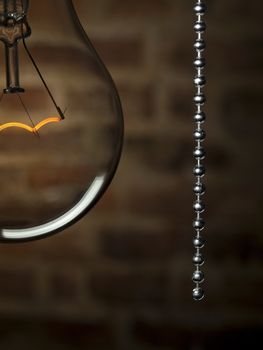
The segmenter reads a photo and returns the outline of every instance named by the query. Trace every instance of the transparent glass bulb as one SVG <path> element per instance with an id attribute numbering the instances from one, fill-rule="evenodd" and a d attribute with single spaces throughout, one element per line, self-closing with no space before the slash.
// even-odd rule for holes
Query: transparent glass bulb
<path id="1" fill-rule="evenodd" d="M 111 182 L 119 161 L 123 138 L 123 119 L 121 106 L 117 91 L 110 75 L 90 42 L 79 21 L 71 0 L 47 0 L 43 1 L 11 0 L 0 0 L 0 68 L 0 83 L 3 90 L 0 101 L 0 180 L 2 189 L 0 199 L 0 224 L 2 240 L 13 241 L 36 239 L 61 230 L 82 217 L 98 200 Z"/>

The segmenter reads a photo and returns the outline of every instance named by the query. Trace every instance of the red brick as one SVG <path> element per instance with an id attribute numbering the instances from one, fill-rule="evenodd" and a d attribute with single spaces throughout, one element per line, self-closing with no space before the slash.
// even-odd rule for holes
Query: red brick
<path id="1" fill-rule="evenodd" d="M 65 149 L 74 149 L 75 146 L 81 149 L 81 139 L 84 137 L 81 128 L 73 128 L 70 130 L 64 130 L 60 133 L 45 133 L 45 140 L 44 144 L 39 142 L 39 141 L 35 136 L 31 135 L 25 135 L 24 132 L 20 133 L 15 133 L 10 130 L 8 133 L 2 134 L 2 137 L 0 139 L 0 155 L 6 155 L 7 153 L 10 158 L 10 153 L 13 153 L 13 156 L 24 155 L 24 156 L 40 154 L 41 150 L 46 152 L 47 155 L 50 151 L 52 156 L 55 150 L 58 154 L 61 152 L 65 152 Z M 9 141 L 12 139 L 12 142 Z"/>
<path id="2" fill-rule="evenodd" d="M 20 269 L 19 267 L 11 269 L 11 268 L 6 269 L 2 267 L 0 271 L 0 277 L 2 282 L 0 290 L 0 297 L 4 299 L 15 299 L 19 300 L 21 299 L 29 301 L 34 297 L 36 297 L 36 276 L 34 272 L 29 270 L 24 269 L 24 270 Z"/>
<path id="3" fill-rule="evenodd" d="M 26 89 L 25 93 L 20 94 L 22 100 L 31 115 L 31 112 L 39 114 L 39 110 L 42 110 L 50 105 L 51 105 L 51 101 L 44 87 L 40 83 L 36 86 L 32 86 L 24 85 L 21 81 L 21 85 Z M 21 103 L 16 94 L 15 95 L 9 94 L 4 96 L 1 102 L 1 113 L 0 117 L 3 117 L 5 121 L 22 121 L 20 122 L 28 121 L 28 117 Z M 14 120 L 14 112 L 17 116 L 16 120 Z M 42 117 L 38 115 L 38 118 Z"/>
<path id="4" fill-rule="evenodd" d="M 103 212 L 107 214 L 112 211 L 117 211 L 118 209 L 118 201 L 116 195 L 116 194 L 112 188 L 112 186 L 110 186 L 103 195 L 99 201 L 96 205 L 96 211 L 97 213 L 101 213 Z"/>
<path id="5" fill-rule="evenodd" d="M 94 118 L 96 117 L 97 123 L 104 122 L 107 120 L 107 122 L 114 122 L 113 118 L 109 120 L 109 116 L 112 112 L 111 108 L 112 104 L 112 91 L 108 90 L 110 89 L 105 80 L 105 85 L 100 87 L 96 86 L 89 87 L 85 89 L 68 89 L 67 94 L 67 100 L 70 101 L 70 108 L 72 111 L 79 112 L 87 111 L 88 114 Z"/>
<path id="6" fill-rule="evenodd" d="M 257 73 L 261 68 L 261 63 L 263 58 L 263 54 L 261 44 L 261 37 L 253 36 L 252 38 L 245 36 L 242 40 L 230 38 L 222 40 L 219 38 L 215 38 L 214 40 L 210 40 L 208 45 L 207 60 L 207 75 L 210 82 L 209 77 L 215 75 L 220 79 L 221 75 L 222 69 L 232 76 L 238 75 L 243 79 L 246 77 L 241 74 L 249 67 L 250 76 L 252 74 L 258 75 Z M 217 59 L 215 63 L 211 64 L 214 60 L 214 52 L 217 52 Z"/>
<path id="7" fill-rule="evenodd" d="M 179 88 L 178 84 L 174 86 L 167 87 L 168 91 L 167 90 L 168 101 L 167 103 L 171 118 L 173 118 L 175 124 L 179 120 L 184 121 L 186 125 L 187 122 L 192 123 L 192 119 L 191 117 L 194 113 L 194 109 L 190 102 L 193 98 L 194 94 L 194 87 L 193 87 L 190 79 L 188 79 L 185 85 Z"/>
<path id="8" fill-rule="evenodd" d="M 1 335 L 2 343 L 10 345 L 10 346 L 26 348 L 30 346 L 41 349 L 69 349 L 67 350 L 90 348 L 96 350 L 114 349 L 115 347 L 113 335 L 111 331 L 112 325 L 106 320 L 95 320 L 91 321 L 71 320 L 67 320 L 63 317 L 58 320 L 35 318 L 28 316 L 22 317 L 20 316 L 14 317 L 5 317 L 5 320 L 0 320 Z M 11 328 L 13 332 L 9 332 Z"/>
<path id="9" fill-rule="evenodd" d="M 45 67 L 46 71 L 46 66 L 56 67 L 58 71 L 56 72 L 59 75 L 65 68 L 70 69 L 74 66 L 77 70 L 80 68 L 93 68 L 93 61 L 89 59 L 89 54 L 87 49 L 87 51 L 72 47 L 64 45 L 59 45 L 59 46 L 43 43 L 40 45 L 36 43 L 31 43 L 29 47 L 32 55 L 37 62 L 40 67 Z M 28 58 L 24 53 L 21 57 L 21 65 L 25 67 L 24 69 L 24 73 L 30 71 L 34 72 L 32 65 L 28 60 Z M 39 81 L 39 78 L 36 80 Z M 60 67 L 61 71 L 59 71 Z"/>
<path id="10" fill-rule="evenodd" d="M 63 166 L 59 167 L 53 166 L 42 168 L 44 167 L 38 167 L 30 169 L 28 176 L 28 180 L 30 185 L 34 188 L 43 188 L 51 186 L 60 186 L 72 184 L 72 186 L 81 185 L 87 185 L 90 175 L 91 171 L 89 166 L 82 164 L 84 165 L 67 166 Z"/>
<path id="11" fill-rule="evenodd" d="M 92 270 L 90 281 L 90 288 L 93 296 L 109 304 L 130 306 L 133 305 L 161 305 L 165 301 L 167 282 L 167 277 L 164 271 L 149 270 L 145 271 L 132 269 L 128 270 L 122 269 L 112 269 L 105 267 L 106 268 Z"/>
<path id="12" fill-rule="evenodd" d="M 135 19 L 136 17 L 143 18 L 144 21 L 152 17 L 159 17 L 163 15 L 169 16 L 173 8 L 172 2 L 168 0 L 158 1 L 160 0 L 143 0 L 139 2 L 135 2 L 130 0 L 124 2 L 120 0 L 112 0 L 109 6 L 109 14 L 114 17 L 127 18 Z"/>
<path id="13" fill-rule="evenodd" d="M 69 302 L 76 302 L 78 295 L 78 279 L 74 270 L 68 270 L 63 271 L 54 271 L 50 272 L 48 279 L 49 290 L 49 294 L 52 299 L 57 300 L 57 303 L 68 301 Z"/>
<path id="14" fill-rule="evenodd" d="M 134 86 L 126 84 L 125 85 L 121 83 L 118 83 L 118 87 L 122 103 L 123 103 L 125 119 L 128 124 L 131 125 L 133 124 L 135 120 L 140 121 L 143 119 L 148 120 L 153 118 L 155 113 L 156 105 L 155 96 L 154 85 L 149 83 L 141 85 L 136 85 Z"/>
<path id="15" fill-rule="evenodd" d="M 106 38 L 98 37 L 94 39 L 94 43 L 95 47 L 98 51 L 104 61 L 108 65 L 120 68 L 138 67 L 143 65 L 144 61 L 145 61 L 143 40 L 139 37 L 112 37 Z"/>
<path id="16" fill-rule="evenodd" d="M 168 76 L 168 74 L 172 77 L 170 72 L 173 72 L 175 81 L 177 76 L 181 74 L 185 76 L 184 80 L 191 77 L 189 74 L 189 67 L 192 67 L 194 56 L 194 52 L 192 46 L 193 41 L 194 43 L 194 35 L 190 27 L 185 27 L 181 29 L 175 26 L 173 28 L 169 28 L 157 33 L 155 37 L 154 36 L 155 42 L 156 57 L 154 57 L 159 68 L 168 70 L 169 73 L 163 73 Z M 184 30 L 184 35 L 182 36 L 178 35 L 180 30 Z M 180 94 L 185 90 L 177 89 L 180 98 Z M 175 70 L 171 71 L 171 68 Z"/>
<path id="17" fill-rule="evenodd" d="M 238 0 L 234 0 L 230 2 L 228 1 L 222 1 L 218 3 L 214 1 L 209 4 L 209 10 L 217 19 L 222 21 L 225 17 L 226 11 L 230 15 L 233 22 L 237 24 L 242 23 L 242 20 L 247 19 L 248 23 L 252 25 L 256 23 L 261 21 L 260 13 L 262 9 L 261 1 L 255 1 L 252 8 L 247 2 L 241 2 Z M 253 31 L 253 27 L 250 26 L 250 30 Z M 249 32 L 243 28 L 246 33 Z M 228 23 L 227 18 L 225 23 Z"/>
<path id="18" fill-rule="evenodd" d="M 141 162 L 150 169 L 155 169 L 156 172 L 165 173 L 168 171 L 174 171 L 178 172 L 182 170 L 187 166 L 192 165 L 192 153 L 193 143 L 191 139 L 187 140 L 181 136 L 178 137 L 160 133 L 156 135 L 127 135 L 125 142 L 125 149 L 127 153 L 133 156 L 136 160 Z"/>
<path id="19" fill-rule="evenodd" d="M 169 258 L 173 252 L 172 239 L 172 235 L 164 231 L 136 229 L 133 230 L 128 227 L 124 227 L 120 229 L 102 232 L 101 241 L 103 253 L 110 258 L 135 261 L 142 260 L 163 260 Z"/>
<path id="20" fill-rule="evenodd" d="M 259 111 L 261 107 L 263 97 L 263 93 L 260 89 L 255 91 L 253 90 L 254 82 L 249 86 L 247 84 L 236 86 L 236 87 L 227 89 L 223 95 L 222 93 L 221 108 L 221 112 L 220 116 L 224 125 L 229 133 L 231 133 L 231 137 L 237 139 L 243 140 L 244 137 L 250 136 L 252 141 L 258 142 L 258 139 L 261 135 L 261 131 L 258 127 L 259 120 L 261 120 L 261 113 L 257 112 L 253 113 L 253 122 L 248 129 L 246 126 L 248 116 L 251 112 L 251 106 L 255 107 L 255 111 Z"/>
<path id="21" fill-rule="evenodd" d="M 167 348 L 182 349 L 186 349 L 190 347 L 193 341 L 193 333 L 188 332 L 184 329 L 182 329 L 179 325 L 175 324 L 173 326 L 170 322 L 164 323 L 158 323 L 143 321 L 139 321 L 135 323 L 134 332 L 135 336 L 139 342 L 145 345 L 153 347 L 154 349 Z"/>
<path id="22" fill-rule="evenodd" d="M 161 188 L 163 187 L 152 189 L 154 188 L 143 189 L 141 188 L 138 195 L 138 188 L 131 188 L 128 192 L 127 204 L 127 210 L 134 213 L 147 216 L 156 215 L 160 217 L 173 217 L 175 212 L 175 199 L 177 194 L 176 189 L 168 188 Z"/>
<path id="23" fill-rule="evenodd" d="M 48 335 L 57 342 L 63 346 L 71 346 L 75 349 L 78 348 L 80 349 L 84 347 L 86 348 L 99 349 L 114 349 L 114 338 L 112 332 L 112 327 L 109 322 L 105 321 L 95 321 L 87 323 L 83 322 L 65 322 L 61 323 L 55 322 L 51 322 L 48 327 Z"/>

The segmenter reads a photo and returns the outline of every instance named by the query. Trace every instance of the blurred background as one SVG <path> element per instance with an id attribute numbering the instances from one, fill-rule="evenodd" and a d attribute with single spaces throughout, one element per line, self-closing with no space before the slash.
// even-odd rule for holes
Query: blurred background
<path id="1" fill-rule="evenodd" d="M 261 107 L 263 99 L 262 79 L 263 45 L 262 11 L 263 5 L 261 1 L 232 0 L 210 1 L 207 17 L 207 116 L 207 193 L 206 266 L 206 299 L 199 303 L 192 301 L 192 212 L 193 120 L 193 45 L 194 39 L 192 1 L 178 0 L 95 0 L 91 1 L 75 0 L 75 4 L 85 29 L 111 73 L 119 89 L 125 116 L 126 132 L 123 156 L 116 176 L 112 185 L 99 203 L 85 218 L 64 232 L 44 240 L 30 243 L 0 246 L 0 345 L 3 349 L 110 350 L 205 350 L 255 348 L 262 338 L 263 323 L 262 272 L 263 239 L 262 200 L 263 151 Z"/>

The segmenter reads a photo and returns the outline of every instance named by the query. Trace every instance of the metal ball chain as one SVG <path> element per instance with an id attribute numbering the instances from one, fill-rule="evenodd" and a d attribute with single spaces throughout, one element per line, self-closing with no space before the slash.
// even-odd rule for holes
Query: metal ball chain
<path id="1" fill-rule="evenodd" d="M 203 89 L 206 83 L 206 80 L 204 75 L 205 59 L 203 55 L 206 46 L 203 37 L 203 35 L 206 29 L 206 25 L 203 19 L 206 9 L 206 5 L 204 0 L 198 0 L 193 8 L 197 19 L 194 26 L 194 29 L 197 35 L 194 47 L 196 51 L 196 57 L 194 61 L 194 66 L 196 70 L 196 75 L 194 79 L 194 83 L 196 87 L 196 93 L 194 97 L 194 103 L 196 108 L 196 112 L 194 116 L 194 120 L 196 124 L 196 128 L 193 135 L 196 145 L 193 153 L 197 164 L 194 166 L 193 173 L 196 179 L 193 190 L 196 197 L 193 206 L 195 213 L 195 218 L 193 222 L 193 227 L 195 230 L 195 236 L 193 240 L 193 244 L 195 249 L 195 253 L 193 257 L 193 263 L 195 266 L 195 270 L 193 274 L 192 279 L 195 284 L 195 288 L 193 290 L 193 300 L 200 300 L 204 298 L 204 292 L 200 285 L 204 280 L 204 275 L 201 270 L 204 260 L 201 250 L 204 246 L 205 242 L 200 232 L 204 229 L 205 223 L 201 215 L 205 211 L 205 206 L 202 198 L 205 192 L 205 186 L 202 181 L 203 177 L 205 174 L 205 168 L 202 162 L 205 157 L 205 152 L 202 144 L 205 139 L 206 134 L 202 127 L 206 117 L 202 109 L 206 99 Z"/>

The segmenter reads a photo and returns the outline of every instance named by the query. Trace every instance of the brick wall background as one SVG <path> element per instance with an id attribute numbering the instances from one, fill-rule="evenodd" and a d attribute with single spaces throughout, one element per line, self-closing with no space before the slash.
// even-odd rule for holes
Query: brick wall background
<path id="1" fill-rule="evenodd" d="M 263 69 L 262 24 L 262 1 L 209 1 L 207 41 L 208 45 L 207 56 L 208 65 L 207 114 L 207 202 L 206 293 L 205 302 L 196 303 L 191 300 L 192 248 L 192 169 L 193 93 L 193 27 L 192 1 L 173 0 L 100 0 L 92 1 L 76 0 L 76 5 L 85 28 L 112 74 L 120 92 L 126 121 L 126 133 L 123 157 L 117 174 L 112 185 L 98 205 L 81 221 L 63 233 L 44 240 L 30 243 L 0 246 L 0 346 L 5 349 L 39 349 L 74 350 L 79 349 L 154 350 L 176 349 L 180 350 L 254 348 L 261 338 L 263 322 L 262 317 L 262 250 L 263 246 L 262 201 L 262 122 L 261 113 Z"/>

